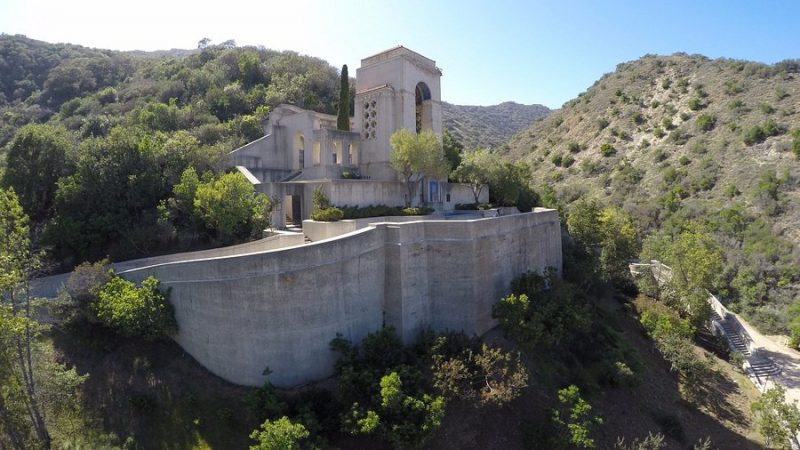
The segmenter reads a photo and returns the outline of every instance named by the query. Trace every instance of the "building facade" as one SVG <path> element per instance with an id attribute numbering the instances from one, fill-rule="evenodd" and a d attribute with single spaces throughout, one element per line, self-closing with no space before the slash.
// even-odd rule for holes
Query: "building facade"
<path id="1" fill-rule="evenodd" d="M 404 47 L 399 46 L 363 59 L 357 71 L 354 115 L 351 121 L 351 132 L 336 129 L 336 117 L 288 105 L 280 105 L 271 112 L 265 126 L 265 136 L 231 152 L 231 162 L 263 193 L 278 201 L 282 207 L 273 218 L 273 225 L 280 228 L 285 217 L 297 224 L 310 216 L 312 191 L 320 185 L 334 205 L 364 206 L 381 204 L 398 206 L 406 203 L 407 190 L 390 164 L 390 137 L 397 130 L 404 129 L 420 132 L 427 129 L 441 136 L 442 128 L 440 70 L 434 61 Z M 426 205 L 438 210 L 451 210 L 458 203 L 470 203 L 474 201 L 467 186 L 427 178 L 417 186 L 411 205 Z M 486 192 L 483 200 L 489 200 Z"/>

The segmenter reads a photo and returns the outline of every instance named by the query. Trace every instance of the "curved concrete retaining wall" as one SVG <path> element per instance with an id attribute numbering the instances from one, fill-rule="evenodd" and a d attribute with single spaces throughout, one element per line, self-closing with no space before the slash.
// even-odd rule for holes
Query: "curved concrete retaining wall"
<path id="1" fill-rule="evenodd" d="M 560 224 L 556 210 L 538 210 L 532 213 L 464 221 L 425 221 L 377 223 L 339 237 L 297 247 L 240 255 L 160 264 L 119 273 L 137 282 L 152 274 L 173 291 L 171 298 L 179 325 L 176 341 L 210 371 L 237 384 L 258 385 L 264 383 L 263 370 L 268 366 L 273 372 L 269 379 L 278 386 L 288 387 L 331 376 L 336 355 L 329 350 L 329 343 L 338 333 L 355 342 L 386 324 L 396 328 L 405 341 L 412 341 L 421 328 L 450 329 L 481 334 L 495 326 L 490 307 L 507 292 L 512 278 L 526 271 L 541 271 L 548 267 L 562 268 Z"/>
<path id="2" fill-rule="evenodd" d="M 225 247 L 199 251 L 178 253 L 113 263 L 110 266 L 117 272 L 171 262 L 185 261 L 260 252 L 300 245 L 305 242 L 303 233 L 293 233 L 279 232 L 278 234 L 252 242 Z M 51 298 L 57 297 L 59 290 L 65 286 L 71 274 L 70 272 L 31 280 L 31 295 L 36 297 Z"/>

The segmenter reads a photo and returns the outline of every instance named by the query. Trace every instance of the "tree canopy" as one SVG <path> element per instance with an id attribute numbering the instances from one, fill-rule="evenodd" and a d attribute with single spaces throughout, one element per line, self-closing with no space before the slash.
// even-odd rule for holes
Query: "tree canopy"
<path id="1" fill-rule="evenodd" d="M 425 177 L 432 179 L 444 179 L 451 170 L 449 163 L 445 158 L 439 136 L 428 130 L 417 133 L 404 129 L 395 132 L 390 139 L 392 150 L 390 157 L 390 164 L 402 177 L 407 186 L 406 207 L 411 205 L 414 194 L 414 187 Z"/>

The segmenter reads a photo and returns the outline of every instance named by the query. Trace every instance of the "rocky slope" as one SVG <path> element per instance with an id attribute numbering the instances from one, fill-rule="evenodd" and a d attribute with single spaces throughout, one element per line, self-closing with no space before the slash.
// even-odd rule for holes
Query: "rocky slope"
<path id="1" fill-rule="evenodd" d="M 504 151 L 510 159 L 529 162 L 535 183 L 552 185 L 563 206 L 586 193 L 628 211 L 646 233 L 698 219 L 706 220 L 726 254 L 726 294 L 762 326 L 767 332 L 786 331 L 785 307 L 799 296 L 800 188 L 800 62 L 793 60 L 771 65 L 727 59 L 712 60 L 696 55 L 677 54 L 670 56 L 649 56 L 617 66 L 617 70 L 600 78 L 593 86 L 560 109 L 514 137 Z"/>

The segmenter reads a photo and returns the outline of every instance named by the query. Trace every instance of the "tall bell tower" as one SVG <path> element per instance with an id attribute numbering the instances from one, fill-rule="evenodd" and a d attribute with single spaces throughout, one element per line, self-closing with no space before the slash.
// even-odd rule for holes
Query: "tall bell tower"
<path id="1" fill-rule="evenodd" d="M 398 46 L 361 60 L 361 67 L 357 69 L 354 120 L 354 131 L 360 132 L 362 138 L 360 167 L 362 175 L 375 179 L 394 180 L 397 176 L 388 164 L 391 148 L 389 141 L 392 134 L 402 128 L 414 131 L 430 130 L 437 134 L 442 133 L 441 92 L 440 82 L 441 71 L 432 60 L 402 46 Z"/>

